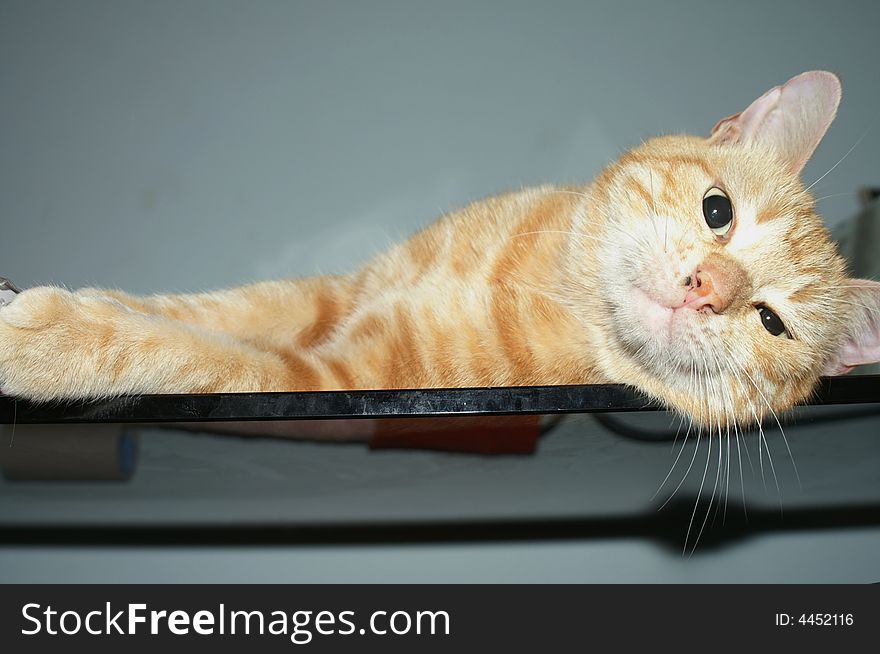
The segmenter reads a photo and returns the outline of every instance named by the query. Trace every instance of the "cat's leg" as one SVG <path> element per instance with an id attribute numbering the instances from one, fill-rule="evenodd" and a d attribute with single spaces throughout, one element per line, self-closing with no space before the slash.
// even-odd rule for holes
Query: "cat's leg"
<path id="1" fill-rule="evenodd" d="M 172 320 L 131 310 L 110 299 L 76 294 L 56 287 L 39 287 L 25 291 L 0 310 L 0 390 L 11 395 L 40 400 L 91 398 L 129 393 L 178 393 L 240 391 L 264 391 L 319 388 L 324 382 L 322 367 L 306 354 L 281 355 L 261 350 L 225 334 L 209 332 Z"/>
<path id="2" fill-rule="evenodd" d="M 159 316 L 229 335 L 253 344 L 262 349 L 311 348 L 324 342 L 352 309 L 359 286 L 359 278 L 355 275 L 345 276 L 330 276 L 256 283 L 240 287 L 212 292 L 185 294 L 160 294 L 145 296 L 136 296 L 113 289 L 84 288 L 75 293 L 85 298 L 110 298 L 131 309 L 145 314 Z"/>

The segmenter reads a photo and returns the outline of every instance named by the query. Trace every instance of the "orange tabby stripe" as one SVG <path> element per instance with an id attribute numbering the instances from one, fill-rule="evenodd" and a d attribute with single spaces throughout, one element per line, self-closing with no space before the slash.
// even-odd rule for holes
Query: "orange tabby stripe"
<path id="1" fill-rule="evenodd" d="M 297 342 L 300 347 L 307 348 L 312 348 L 326 341 L 337 327 L 344 314 L 345 306 L 331 286 L 324 284 L 317 292 L 313 300 L 315 307 L 315 319 L 297 335 Z"/>

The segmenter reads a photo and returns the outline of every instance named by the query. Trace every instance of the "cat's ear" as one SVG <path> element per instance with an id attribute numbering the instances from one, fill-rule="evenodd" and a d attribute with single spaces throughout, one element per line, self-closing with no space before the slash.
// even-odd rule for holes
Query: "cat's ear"
<path id="1" fill-rule="evenodd" d="M 826 364 L 823 375 L 838 375 L 848 373 L 854 366 L 880 362 L 880 283 L 871 280 L 851 279 L 846 290 L 849 297 L 845 300 L 854 308 L 853 317 L 846 337 L 840 348 Z"/>
<path id="2" fill-rule="evenodd" d="M 776 149 L 794 174 L 799 174 L 820 142 L 834 118 L 841 98 L 841 83 L 836 75 L 826 71 L 813 71 L 800 74 L 782 85 L 772 89 L 756 100 L 744 111 L 719 121 L 713 129 L 709 141 L 716 144 L 735 143 L 762 143 Z"/>

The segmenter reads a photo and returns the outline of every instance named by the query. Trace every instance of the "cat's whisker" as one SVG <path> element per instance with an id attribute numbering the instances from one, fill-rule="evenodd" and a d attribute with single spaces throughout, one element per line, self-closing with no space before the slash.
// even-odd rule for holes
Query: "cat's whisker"
<path id="1" fill-rule="evenodd" d="M 769 465 L 776 489 L 780 504 L 780 510 L 782 510 L 782 493 L 778 481 L 768 441 L 765 432 L 761 429 L 761 436 L 767 455 Z"/>
<path id="2" fill-rule="evenodd" d="M 683 442 L 673 463 L 670 469 L 663 480 L 650 499 L 653 501 L 659 494 L 675 469 L 687 443 L 690 430 L 690 426 L 685 435 Z M 665 505 L 670 500 L 668 500 L 662 505 L 658 509 Z"/>
<path id="3" fill-rule="evenodd" d="M 675 469 L 687 444 L 690 433 L 695 426 L 694 420 L 688 415 L 688 427 L 684 439 L 672 465 L 666 476 L 650 499 L 655 499 L 671 476 Z M 661 509 L 671 500 L 686 478 L 689 472 L 696 454 L 696 447 L 695 452 L 689 465 L 687 471 L 676 487 L 663 503 L 658 507 L 658 511 Z M 692 360 L 690 376 L 688 383 L 688 395 L 693 396 L 694 387 L 696 379 L 696 363 Z M 673 450 L 677 441 L 678 431 L 676 434 L 676 440 L 673 444 Z M 702 413 L 702 400 L 700 403 L 700 410 Z M 695 438 L 699 440 L 699 432 Z M 682 416 L 682 423 L 685 417 Z"/>
<path id="4" fill-rule="evenodd" d="M 791 460 L 793 469 L 800 489 L 803 486 L 800 478 L 799 472 L 782 425 L 777 414 L 769 402 L 764 394 L 752 378 L 748 371 L 744 369 L 743 372 L 751 382 L 763 400 L 778 426 L 784 443 Z M 770 455 L 768 447 L 768 459 Z"/>
<path id="5" fill-rule="evenodd" d="M 758 428 L 759 464 L 763 486 L 766 492 L 766 480 L 763 463 L 763 455 L 761 447 L 761 440 L 763 437 L 763 429 L 761 421 L 758 416 L 753 403 L 748 397 L 747 389 L 738 374 L 733 376 L 737 382 L 746 399 L 750 411 Z M 722 341 L 719 341 L 725 350 L 727 355 L 731 360 L 734 359 L 733 350 Z M 745 435 L 743 435 L 743 441 L 745 445 Z M 751 467 L 751 460 L 749 456 L 749 462 Z M 748 450 L 746 446 L 746 451 L 748 456 Z M 754 475 L 753 467 L 752 471 Z"/>
<path id="6" fill-rule="evenodd" d="M 727 503 L 730 496 L 730 421 L 725 421 L 724 430 L 724 435 L 720 442 L 723 448 L 719 450 L 719 463 L 721 466 L 721 476 L 718 488 L 718 504 L 715 512 L 716 516 L 721 510 L 721 525 L 727 524 Z M 722 506 L 722 498 L 724 502 Z"/>
<path id="7" fill-rule="evenodd" d="M 730 428 L 731 420 L 736 427 L 733 409 L 734 405 L 733 399 L 730 390 L 726 384 L 720 383 L 724 393 L 722 397 L 726 416 L 725 420 L 727 461 L 726 470 L 724 509 L 722 523 L 726 522 L 726 516 L 728 503 L 729 493 L 730 451 Z M 726 368 L 729 374 L 736 376 L 730 361 L 719 357 L 713 350 L 712 354 L 716 367 L 720 371 Z M 719 446 L 721 436 L 719 432 Z"/>
<path id="8" fill-rule="evenodd" d="M 747 432 L 745 431 L 741 431 L 742 439 L 742 444 L 743 450 L 746 455 L 746 459 L 750 469 L 750 473 L 753 480 L 755 475 L 755 471 L 753 463 L 748 446 L 747 439 L 746 440 Z"/>
<path id="9" fill-rule="evenodd" d="M 701 431 L 698 432 L 695 438 L 695 443 L 693 455 L 684 474 L 676 486 L 671 493 L 658 508 L 657 511 L 662 510 L 674 497 L 689 475 L 691 470 L 700 446 L 701 436 Z M 682 444 L 682 451 L 686 445 Z M 672 470 L 670 470 L 671 475 Z"/>
<path id="10" fill-rule="evenodd" d="M 742 501 L 744 513 L 747 516 L 742 460 L 739 428 L 735 419 L 733 423 L 734 436 L 736 440 L 737 456 L 740 476 Z M 727 352 L 727 358 L 725 359 L 728 371 L 742 391 L 746 390 L 737 370 L 732 363 L 733 353 L 731 349 L 725 345 Z M 751 460 L 746 446 L 746 452 L 750 468 L 752 467 Z M 730 456 L 729 449 L 729 431 L 728 434 L 728 457 Z M 733 403 L 732 397 L 728 395 L 732 405 Z M 743 436 L 743 446 L 747 445 Z M 728 469 L 728 485 L 729 483 L 729 467 Z M 751 472 L 754 474 L 753 467 Z"/>
<path id="11" fill-rule="evenodd" d="M 859 283 L 847 283 L 849 284 L 829 285 L 828 284 L 827 288 L 836 289 L 840 289 L 842 288 L 849 289 L 853 288 L 865 290 L 872 288 L 871 284 Z M 877 281 L 875 280 L 868 280 L 871 281 Z"/>
<path id="12" fill-rule="evenodd" d="M 833 306 L 847 305 L 848 306 L 857 307 L 864 310 L 870 314 L 880 312 L 880 306 L 876 307 L 873 307 L 860 302 L 840 299 L 836 299 L 834 300 L 829 300 L 826 304 Z"/>
<path id="13" fill-rule="evenodd" d="M 769 446 L 761 421 L 758 421 L 759 438 L 758 442 L 759 450 L 759 460 L 761 463 L 762 481 L 764 481 L 764 487 L 766 491 L 766 481 L 764 477 L 762 452 L 761 448 L 762 442 L 767 454 L 768 462 L 780 502 L 781 508 L 782 495 Z M 759 394 L 769 409 L 773 411 L 763 394 L 752 379 L 745 370 L 743 370 L 752 385 Z"/>
<path id="14" fill-rule="evenodd" d="M 834 303 L 847 303 L 854 304 L 868 308 L 872 308 L 856 300 L 851 298 L 848 293 L 844 293 L 844 297 L 828 297 L 822 298 L 823 302 Z M 835 290 L 849 291 L 854 290 L 861 290 L 856 285 L 851 287 L 839 287 Z"/>
<path id="15" fill-rule="evenodd" d="M 854 150 L 868 134 L 871 128 L 869 126 L 848 151 L 827 171 L 805 189 L 808 192 L 817 184 L 841 164 Z"/>
<path id="16" fill-rule="evenodd" d="M 680 434 L 681 430 L 684 425 L 685 415 L 683 414 L 678 414 L 679 422 L 673 441 L 672 448 L 673 450 L 677 444 L 677 441 Z"/>
<path id="17" fill-rule="evenodd" d="M 625 229 L 616 221 L 608 219 L 608 227 L 615 230 L 619 234 L 626 236 L 640 247 L 648 245 L 648 243 L 642 234 L 636 235 Z"/>
<path id="18" fill-rule="evenodd" d="M 842 284 L 832 284 L 826 285 L 826 288 L 831 289 L 850 289 L 869 290 L 873 288 L 873 284 L 869 283 L 872 282 L 877 283 L 877 280 L 868 279 L 864 280 L 854 279 L 850 279 Z"/>
<path id="19" fill-rule="evenodd" d="M 662 504 L 658 507 L 658 511 L 663 509 L 673 498 L 689 476 L 691 470 L 700 446 L 703 424 L 702 415 L 703 395 L 698 395 L 700 400 L 699 405 L 701 419 L 697 425 L 697 432 L 695 438 L 696 441 L 692 457 L 685 472 L 672 492 Z M 682 443 L 682 451 L 686 444 Z"/>
<path id="20" fill-rule="evenodd" d="M 869 312 L 880 312 L 880 306 L 872 306 L 856 300 L 850 300 L 839 298 L 830 298 L 825 301 L 828 305 L 839 305 L 844 304 L 861 308 Z"/>
<path id="21" fill-rule="evenodd" d="M 723 455 L 721 425 L 719 421 L 718 430 L 718 459 L 717 463 L 716 476 L 713 487 L 713 491 L 701 526 L 694 543 L 691 556 L 695 551 L 706 526 L 716 496 L 719 490 L 719 482 L 721 478 Z M 716 508 L 713 517 L 714 524 L 714 516 L 716 516 L 720 506 L 720 496 L 719 501 L 715 506 Z"/>
<path id="22" fill-rule="evenodd" d="M 843 304 L 860 307 L 870 312 L 880 312 L 880 307 L 873 307 L 854 301 L 845 300 L 837 298 L 833 298 L 828 300 L 829 302 L 839 304 Z"/>
<path id="23" fill-rule="evenodd" d="M 695 362 L 691 361 L 690 367 L 690 371 L 688 379 L 688 389 L 687 387 L 688 396 L 692 396 L 693 384 L 695 372 Z M 690 431 L 693 426 L 693 421 L 692 417 L 688 416 L 689 424 L 686 438 Z M 676 441 L 674 441 L 672 448 L 673 450 L 677 442 L 677 434 L 676 437 Z M 684 419 L 685 414 L 682 414 L 682 419 Z"/>
<path id="24" fill-rule="evenodd" d="M 769 466 L 780 503 L 780 510 L 782 510 L 782 494 L 765 431 L 763 428 L 763 423 L 758 417 L 751 400 L 748 400 L 750 409 L 755 419 L 758 430 L 758 443 L 759 464 L 761 473 L 762 485 L 766 494 L 767 488 L 766 479 L 763 462 L 763 451 L 766 450 Z M 743 367 L 742 371 L 746 376 L 748 380 L 757 392 L 767 407 L 775 417 L 775 413 L 764 395 L 747 371 Z M 799 481 L 799 477 L 793 457 L 791 457 L 792 462 L 796 475 Z M 790 457 L 791 452 L 789 448 Z"/>
<path id="25" fill-rule="evenodd" d="M 696 498 L 686 534 L 682 555 L 687 554 L 688 544 L 691 532 L 693 528 L 694 521 L 699 504 L 702 497 L 702 492 L 704 487 L 709 465 L 711 459 L 712 445 L 712 433 L 710 428 L 708 436 L 708 447 L 706 463 L 702 477 L 699 489 L 697 493 Z M 690 557 L 695 551 L 691 550 Z"/>
<path id="26" fill-rule="evenodd" d="M 730 430 L 730 418 L 726 422 L 726 434 L 725 438 L 726 452 L 726 465 L 725 486 L 724 509 L 722 519 L 722 524 L 726 524 L 726 518 L 730 489 L 730 443 L 731 439 Z M 728 401 L 732 403 L 729 393 L 729 389 L 727 389 Z"/>
<path id="27" fill-rule="evenodd" d="M 704 425 L 704 421 L 709 421 L 708 408 L 708 396 L 706 393 L 707 384 L 705 382 L 704 378 L 701 374 L 700 368 L 695 366 L 695 392 L 699 398 L 700 423 Z M 704 418 L 704 403 L 706 406 L 706 414 Z"/>
<path id="28" fill-rule="evenodd" d="M 759 466 L 763 488 L 766 495 L 767 488 L 763 462 L 763 447 L 762 443 L 763 435 L 763 428 L 759 421 L 758 426 L 757 439 Z"/>
<path id="29" fill-rule="evenodd" d="M 721 512 L 722 518 L 722 525 L 726 524 L 726 517 L 729 493 L 729 445 L 730 439 L 728 431 L 729 425 L 725 426 L 725 434 L 720 438 L 719 443 L 721 447 L 719 449 L 721 454 L 719 463 L 720 469 L 719 497 L 715 513 L 713 516 L 713 526 L 719 512 Z"/>
<path id="30" fill-rule="evenodd" d="M 13 398 L 13 419 L 12 426 L 9 443 L 9 447 L 11 448 L 14 446 L 14 442 L 17 423 L 17 400 Z"/>
<path id="31" fill-rule="evenodd" d="M 837 193 L 833 194 L 822 196 L 815 199 L 816 203 L 829 199 L 839 197 L 850 197 L 853 193 Z"/>
<path id="32" fill-rule="evenodd" d="M 712 440 L 717 429 L 719 437 L 719 456 L 721 452 L 721 422 L 723 415 L 723 410 L 719 412 L 713 412 L 709 398 L 716 398 L 721 396 L 716 385 L 716 378 L 711 373 L 717 372 L 717 358 L 710 349 L 709 353 L 715 362 L 712 372 L 707 366 L 704 370 L 708 373 L 704 376 L 706 391 L 706 401 L 709 424 L 708 435 L 710 448 L 707 454 L 707 468 L 711 460 L 711 452 Z M 694 553 L 712 508 L 718 483 L 718 472 L 716 477 L 711 498 L 707 506 L 705 515 L 693 547 L 690 555 Z M 698 502 L 703 495 L 701 486 L 698 496 Z"/>
<path id="33" fill-rule="evenodd" d="M 744 514 L 747 521 L 747 510 L 746 506 L 744 482 L 742 461 L 740 445 L 740 437 L 736 423 L 734 423 L 734 433 L 736 441 L 737 457 L 739 465 L 741 488 L 741 497 Z"/>

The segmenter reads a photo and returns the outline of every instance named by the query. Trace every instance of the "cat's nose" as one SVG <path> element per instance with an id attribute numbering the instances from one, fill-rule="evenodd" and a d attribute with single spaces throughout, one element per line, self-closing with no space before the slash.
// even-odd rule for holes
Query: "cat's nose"
<path id="1" fill-rule="evenodd" d="M 693 274 L 685 278 L 684 282 L 688 289 L 683 305 L 698 311 L 709 309 L 715 313 L 722 313 L 730 304 L 733 294 L 727 275 L 718 267 L 709 263 L 702 263 Z"/>

